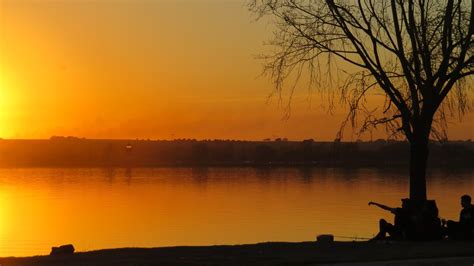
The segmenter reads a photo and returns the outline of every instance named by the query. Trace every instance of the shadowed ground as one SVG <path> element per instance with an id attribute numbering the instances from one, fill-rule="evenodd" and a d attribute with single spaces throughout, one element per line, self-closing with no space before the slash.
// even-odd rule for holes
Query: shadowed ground
<path id="1" fill-rule="evenodd" d="M 159 265 L 292 265 L 303 265 L 330 264 L 354 262 L 374 262 L 370 265 L 405 265 L 407 262 L 396 262 L 392 260 L 411 260 L 412 265 L 455 265 L 452 263 L 467 263 L 472 266 L 474 262 L 474 242 L 446 242 L 400 243 L 374 242 L 338 242 L 327 245 L 321 245 L 314 242 L 290 243 L 264 243 L 248 245 L 196 247 L 135 248 L 128 248 L 92 251 L 56 257 L 44 256 L 17 258 L 0 258 L 1 266 L 20 265 Z"/>

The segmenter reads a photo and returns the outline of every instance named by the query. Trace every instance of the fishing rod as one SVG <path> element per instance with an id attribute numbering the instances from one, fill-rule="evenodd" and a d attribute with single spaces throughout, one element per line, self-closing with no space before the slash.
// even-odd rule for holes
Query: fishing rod
<path id="1" fill-rule="evenodd" d="M 369 240 L 373 238 L 362 237 L 354 236 L 356 237 L 352 236 L 353 237 L 349 236 L 340 236 L 336 235 L 333 237 L 338 238 L 346 239 L 359 240 Z"/>

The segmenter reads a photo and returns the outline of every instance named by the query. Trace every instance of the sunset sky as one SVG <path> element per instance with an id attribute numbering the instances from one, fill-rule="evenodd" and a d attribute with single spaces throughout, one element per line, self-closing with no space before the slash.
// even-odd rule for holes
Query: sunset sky
<path id="1" fill-rule="evenodd" d="M 259 140 L 265 138 L 284 137 L 297 140 L 312 138 L 319 140 L 333 140 L 345 112 L 342 108 L 336 110 L 334 115 L 329 115 L 322 105 L 319 94 L 309 94 L 305 87 L 298 90 L 293 101 L 291 117 L 287 120 L 283 119 L 285 111 L 278 107 L 278 97 L 267 100 L 273 88 L 268 79 L 260 76 L 263 64 L 255 57 L 269 49 L 262 44 L 270 38 L 272 27 L 264 21 L 257 22 L 247 9 L 244 1 L 221 0 L 0 0 L 0 138 L 48 138 L 53 135 L 69 135 L 90 138 L 142 138 L 161 139 L 190 138 L 205 139 L 210 138 Z M 453 119 L 449 132 L 450 139 L 463 139 L 474 138 L 474 115 L 469 115 L 461 122 Z M 381 132 L 374 137 L 384 136 Z"/>

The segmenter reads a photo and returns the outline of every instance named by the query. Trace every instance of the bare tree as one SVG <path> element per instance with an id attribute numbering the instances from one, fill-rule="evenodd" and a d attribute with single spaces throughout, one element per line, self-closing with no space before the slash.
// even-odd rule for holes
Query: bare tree
<path id="1" fill-rule="evenodd" d="M 390 132 L 404 136 L 410 144 L 410 199 L 421 201 L 427 200 L 426 185 L 426 172 L 429 138 L 445 136 L 446 117 L 453 113 L 461 116 L 469 110 L 468 90 L 472 84 L 471 79 L 474 72 L 473 38 L 474 28 L 473 0 L 317 0 L 250 0 L 250 9 L 261 17 L 268 17 L 276 26 L 275 36 L 270 43 L 274 48 L 266 57 L 265 69 L 275 84 L 276 91 L 281 92 L 290 78 L 298 83 L 304 71 L 309 71 L 309 85 L 316 88 L 322 77 L 330 77 L 331 73 L 337 72 L 342 81 L 331 87 L 337 88 L 342 101 L 349 104 L 350 112 L 344 124 L 348 121 L 355 125 L 360 113 L 364 114 L 360 131 L 383 124 Z M 377 113 L 365 105 L 369 94 L 381 92 L 386 100 Z"/>

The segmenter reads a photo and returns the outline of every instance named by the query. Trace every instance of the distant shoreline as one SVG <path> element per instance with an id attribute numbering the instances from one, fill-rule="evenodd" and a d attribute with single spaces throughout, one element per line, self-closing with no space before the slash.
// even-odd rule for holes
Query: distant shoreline
<path id="1" fill-rule="evenodd" d="M 68 137 L 56 137 L 49 140 L 0 140 L 0 167 L 4 168 L 21 167 L 96 167 L 109 168 L 122 167 L 126 168 L 181 167 L 301 167 L 372 168 L 408 168 L 409 160 L 410 144 L 403 141 L 391 141 L 379 140 L 372 142 L 320 142 L 312 140 L 296 141 L 279 140 L 269 141 L 197 140 L 156 141 L 148 140 L 93 140 Z M 448 141 L 442 143 L 436 142 L 430 143 L 430 152 L 428 168 L 457 168 L 474 169 L 474 143 L 470 141 Z"/>
<path id="2" fill-rule="evenodd" d="M 393 262 L 404 260 L 434 259 L 453 261 L 469 261 L 474 255 L 474 242 L 438 241 L 440 242 L 337 242 L 327 244 L 320 244 L 316 242 L 310 242 L 290 243 L 282 242 L 227 246 L 166 247 L 156 248 L 123 248 L 81 252 L 72 255 L 54 256 L 42 256 L 11 258 L 0 258 L 0 264 L 9 266 L 20 265 L 24 266 L 33 265 L 163 265 L 201 265 L 205 266 L 232 265 L 312 265 L 324 263 L 383 262 Z"/>
<path id="3" fill-rule="evenodd" d="M 200 169 L 213 168 L 218 169 L 220 168 L 225 169 L 238 168 L 261 169 L 324 169 L 355 170 L 364 169 L 385 170 L 399 172 L 408 172 L 409 164 L 393 164 L 379 165 L 371 164 L 359 165 L 325 164 L 279 164 L 275 163 L 273 164 L 227 164 L 191 165 L 171 165 L 136 166 L 114 165 L 113 166 L 99 165 L 37 165 L 15 166 L 4 166 L 0 165 L 0 169 L 19 169 L 23 168 L 28 169 L 32 169 L 36 168 L 41 169 L 55 168 L 72 169 L 89 169 L 93 168 L 100 169 L 162 169 L 168 168 L 183 169 L 191 168 L 194 169 Z M 469 172 L 474 171 L 474 165 L 441 165 L 437 165 L 429 166 L 427 171 L 449 171 L 453 170 L 456 172 Z"/>

